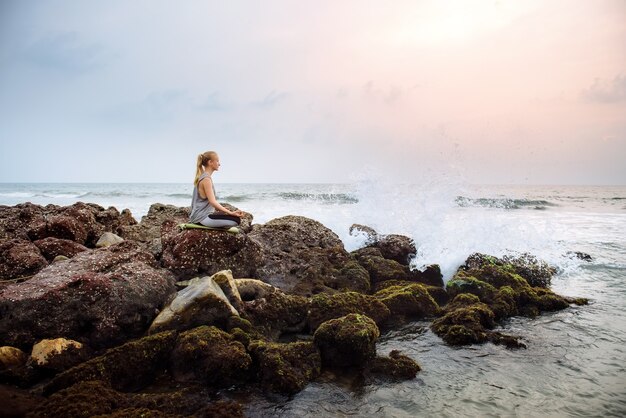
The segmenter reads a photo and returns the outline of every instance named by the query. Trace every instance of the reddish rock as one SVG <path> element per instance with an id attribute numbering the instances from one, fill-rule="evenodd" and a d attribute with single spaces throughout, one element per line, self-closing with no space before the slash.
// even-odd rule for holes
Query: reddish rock
<path id="1" fill-rule="evenodd" d="M 163 223 L 161 240 L 163 253 L 161 257 L 162 265 L 174 272 L 178 279 L 184 279 L 202 275 L 212 275 L 219 271 L 230 269 L 235 277 L 249 277 L 253 276 L 261 260 L 261 248 L 257 243 L 249 239 L 248 235 L 242 233 L 234 235 L 224 231 L 206 230 L 188 230 L 180 231 L 177 227 L 178 222 L 174 220 L 168 220 Z"/>
<path id="2" fill-rule="evenodd" d="M 412 257 L 414 257 L 417 251 L 414 242 L 411 238 L 401 235 L 391 234 L 385 236 L 377 241 L 375 245 L 381 252 L 384 258 L 394 260 L 403 265 L 408 265 Z"/>
<path id="3" fill-rule="evenodd" d="M 338 236 L 319 222 L 301 216 L 288 216 L 272 220 L 263 225 L 255 226 L 248 236 L 262 247 L 262 259 L 256 273 L 257 277 L 287 292 L 308 296 L 325 291 L 350 290 L 361 292 L 369 291 L 369 275 L 346 251 Z"/>
<path id="4" fill-rule="evenodd" d="M 10 279 L 28 276 L 34 274 L 48 264 L 38 248 L 34 244 L 29 241 L 16 239 L 5 240 L 0 242 L 0 279 Z"/>
<path id="5" fill-rule="evenodd" d="M 88 249 L 87 247 L 71 240 L 48 237 L 34 242 L 46 259 L 50 262 L 56 257 L 60 255 L 71 258 L 77 254 Z"/>
<path id="6" fill-rule="evenodd" d="M 108 248 L 81 252 L 72 259 L 50 265 L 26 282 L 9 285 L 0 291 L 0 335 L 4 336 L 4 343 L 21 347 L 26 347 L 43 338 L 56 338 L 61 336 L 83 342 L 95 348 L 108 347 L 144 333 L 158 312 L 175 292 L 174 279 L 170 272 L 160 268 L 152 255 L 141 250 L 138 244 L 131 242 L 125 242 Z"/>
<path id="7" fill-rule="evenodd" d="M 149 242 L 155 239 L 161 239 L 161 225 L 166 221 L 173 221 L 177 223 L 181 223 L 188 222 L 190 212 L 189 207 L 180 207 L 157 203 L 151 205 L 147 214 L 143 216 L 140 223 L 120 227 L 118 235 L 123 238 L 144 242 Z"/>

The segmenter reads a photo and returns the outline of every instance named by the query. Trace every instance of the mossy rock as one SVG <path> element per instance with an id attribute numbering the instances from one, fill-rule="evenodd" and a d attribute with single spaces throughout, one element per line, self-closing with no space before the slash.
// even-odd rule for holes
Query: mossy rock
<path id="1" fill-rule="evenodd" d="M 430 295 L 426 287 L 420 284 L 414 283 L 402 286 L 391 286 L 377 292 L 374 296 L 384 303 L 390 311 L 392 315 L 400 315 L 417 319 L 437 315 L 439 312 L 439 306 Z"/>
<path id="2" fill-rule="evenodd" d="M 282 333 L 295 333 L 303 331 L 306 327 L 309 307 L 309 300 L 303 296 L 286 294 L 276 288 L 268 291 L 260 298 L 244 302 L 244 315 L 255 328 L 259 332 L 269 339 L 276 340 Z"/>
<path id="3" fill-rule="evenodd" d="M 252 361 L 243 344 L 237 340 L 231 335 L 213 326 L 202 326 L 180 334 L 171 356 L 171 370 L 175 379 L 179 381 L 191 381 L 196 380 L 204 382 L 214 387 L 226 387 L 236 383 L 241 383 L 248 379 L 249 371 Z"/>
<path id="4" fill-rule="evenodd" d="M 370 276 L 367 270 L 356 261 L 352 260 L 343 265 L 339 270 L 338 275 L 339 279 L 337 285 L 338 290 L 343 291 L 347 291 L 351 290 L 363 293 L 368 293 L 371 287 Z M 344 285 L 349 284 L 349 287 Z"/>
<path id="5" fill-rule="evenodd" d="M 401 264 L 394 260 L 390 260 L 379 256 L 372 256 L 369 255 L 365 256 L 358 257 L 359 264 L 365 268 L 368 272 L 370 277 L 371 283 L 375 285 L 379 282 L 389 280 L 404 280 L 408 279 L 410 275 L 408 267 Z"/>
<path id="6" fill-rule="evenodd" d="M 333 367 L 362 366 L 376 356 L 376 342 L 380 334 L 375 322 L 367 316 L 358 314 L 350 314 L 340 318 L 329 320 L 320 325 L 314 335 L 314 343 L 320 349 L 323 365 Z"/>
<path id="7" fill-rule="evenodd" d="M 59 391 L 53 394 L 33 411 L 28 416 L 32 418 L 46 417 L 85 418 L 112 413 L 114 410 L 128 406 L 127 398 L 121 393 L 112 389 L 105 383 L 101 381 L 87 381 L 80 382 L 68 388 Z"/>
<path id="8" fill-rule="evenodd" d="M 382 377 L 396 381 L 413 379 L 421 369 L 418 363 L 414 360 L 402 354 L 397 349 L 390 352 L 389 357 L 378 356 L 372 360 L 368 367 L 368 372 L 378 377 Z"/>
<path id="9" fill-rule="evenodd" d="M 489 283 L 472 276 L 467 272 L 463 271 L 458 271 L 452 279 L 447 284 L 446 289 L 449 296 L 452 299 L 459 294 L 464 293 L 470 293 L 479 297 L 484 302 L 492 301 L 497 289 Z"/>
<path id="10" fill-rule="evenodd" d="M 320 324 L 331 319 L 339 318 L 352 313 L 365 315 L 372 318 L 380 327 L 386 322 L 390 315 L 390 310 L 379 300 L 372 296 L 354 292 L 343 292 L 345 293 L 330 294 L 324 293 L 315 295 L 311 298 L 308 316 L 308 321 L 309 329 L 313 332 L 318 328 Z"/>
<path id="11" fill-rule="evenodd" d="M 131 391 L 139 389 L 150 383 L 156 375 L 164 371 L 171 352 L 176 341 L 177 333 L 173 331 L 167 331 L 145 337 L 108 350 L 102 355 L 72 368 L 56 376 L 44 389 L 44 393 L 50 394 L 82 381 L 97 380 L 103 381 L 116 390 L 125 391 Z"/>
<path id="12" fill-rule="evenodd" d="M 268 390 L 288 394 L 294 394 L 300 391 L 312 380 L 319 376 L 321 368 L 321 358 L 318 348 L 311 342 L 296 342 L 284 344 L 259 341 L 254 341 L 248 346 L 254 361 L 255 367 L 258 371 L 258 377 L 262 386 Z"/>
<path id="13" fill-rule="evenodd" d="M 453 345 L 458 345 L 480 343 L 484 342 L 488 340 L 486 329 L 490 329 L 495 326 L 494 315 L 486 304 L 479 302 L 462 306 L 457 306 L 463 302 L 464 296 L 459 294 L 451 303 L 452 309 L 448 308 L 446 313 L 442 317 L 435 320 L 431 325 L 431 329 L 447 343 Z"/>

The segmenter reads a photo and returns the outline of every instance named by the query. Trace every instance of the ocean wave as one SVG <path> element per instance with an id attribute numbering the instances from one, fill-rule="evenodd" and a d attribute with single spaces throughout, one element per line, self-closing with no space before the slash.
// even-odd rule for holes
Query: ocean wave
<path id="1" fill-rule="evenodd" d="M 502 209 L 520 209 L 529 208 L 539 210 L 544 210 L 550 207 L 554 207 L 559 205 L 549 201 L 540 199 L 524 199 L 502 198 L 478 198 L 474 199 L 462 196 L 458 196 L 455 201 L 459 207 L 482 207 Z"/>
<path id="2" fill-rule="evenodd" d="M 290 192 L 283 192 L 277 194 L 280 199 L 287 200 L 294 200 L 298 201 L 305 200 L 309 200 L 318 202 L 339 203 L 354 204 L 360 202 L 357 198 L 349 194 L 343 193 L 312 193 Z"/>

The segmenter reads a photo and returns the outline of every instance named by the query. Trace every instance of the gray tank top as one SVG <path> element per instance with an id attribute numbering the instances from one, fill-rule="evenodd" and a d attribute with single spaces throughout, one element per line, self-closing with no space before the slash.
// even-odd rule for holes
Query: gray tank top
<path id="1" fill-rule="evenodd" d="M 199 185 L 195 185 L 193 190 L 191 207 L 190 220 L 191 223 L 198 223 L 205 219 L 211 213 L 215 212 L 215 208 L 210 204 L 207 198 L 202 198 L 199 193 L 198 186 Z M 210 177 L 209 173 L 205 173 L 201 174 L 198 180 L 198 184 L 205 178 Z M 214 186 L 212 185 L 214 195 L 217 199 Z"/>

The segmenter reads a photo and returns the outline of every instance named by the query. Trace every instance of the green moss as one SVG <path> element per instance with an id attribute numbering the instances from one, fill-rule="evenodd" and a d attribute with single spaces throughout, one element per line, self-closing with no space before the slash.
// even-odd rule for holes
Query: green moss
<path id="1" fill-rule="evenodd" d="M 321 353 L 323 364 L 328 366 L 345 367 L 363 364 L 375 357 L 376 350 L 375 344 L 380 334 L 375 322 L 367 316 L 358 314 L 350 314 L 343 317 L 327 321 L 320 325 L 314 335 L 314 341 Z"/>
<path id="2" fill-rule="evenodd" d="M 247 380 L 249 371 L 252 361 L 244 346 L 231 335 L 213 326 L 202 326 L 181 334 L 172 353 L 171 364 L 171 370 L 176 379 L 181 381 L 198 380 L 215 387 L 224 387 Z"/>
<path id="3" fill-rule="evenodd" d="M 377 292 L 374 296 L 384 303 L 393 315 L 403 315 L 413 318 L 423 318 L 429 316 L 433 316 L 439 314 L 439 307 L 429 293 L 425 286 L 417 283 L 413 283 L 403 286 L 391 286 Z"/>
<path id="4" fill-rule="evenodd" d="M 339 271 L 339 276 L 340 278 L 339 283 L 340 287 L 339 290 L 345 291 L 352 290 L 364 293 L 368 293 L 370 290 L 370 277 L 368 271 L 356 261 L 352 260 L 343 265 Z"/>
<path id="5" fill-rule="evenodd" d="M 165 369 L 177 335 L 176 331 L 166 331 L 130 342 L 106 351 L 104 355 L 97 357 L 70 369 L 58 375 L 45 387 L 44 392 L 49 394 L 70 386 L 80 381 L 98 380 L 105 382 L 116 390 L 127 391 L 137 390 L 151 382 L 157 374 Z"/>
<path id="6" fill-rule="evenodd" d="M 309 330 L 314 331 L 324 322 L 328 320 L 338 318 L 353 313 L 366 315 L 374 320 L 377 324 L 383 325 L 390 315 L 390 311 L 383 303 L 373 296 L 365 295 L 355 292 L 343 292 L 345 293 L 329 294 L 324 293 L 316 295 L 311 298 L 310 307 L 308 318 Z"/>
<path id="7" fill-rule="evenodd" d="M 291 394 L 301 391 L 310 381 L 319 376 L 321 369 L 321 359 L 319 351 L 312 342 L 296 342 L 285 344 L 260 341 L 253 341 L 249 347 L 261 385 L 266 389 L 277 392 Z"/>
<path id="8" fill-rule="evenodd" d="M 463 293 L 470 293 L 476 295 L 483 301 L 488 301 L 492 300 L 496 290 L 494 286 L 482 280 L 480 280 L 464 271 L 458 271 L 455 275 L 447 284 L 446 289 L 450 297 L 453 298 L 457 295 Z"/>
<path id="9" fill-rule="evenodd" d="M 388 378 L 394 380 L 406 380 L 415 378 L 417 374 L 421 369 L 418 363 L 414 360 L 402 354 L 397 350 L 393 350 L 388 357 L 376 356 L 369 365 L 368 371 L 376 376 Z"/>
<path id="10" fill-rule="evenodd" d="M 249 320 L 256 330 L 269 339 L 277 339 L 282 333 L 295 332 L 301 332 L 306 326 L 307 315 L 309 308 L 309 300 L 302 296 L 285 294 L 277 290 L 267 293 L 264 297 L 245 304 L 244 316 Z"/>

